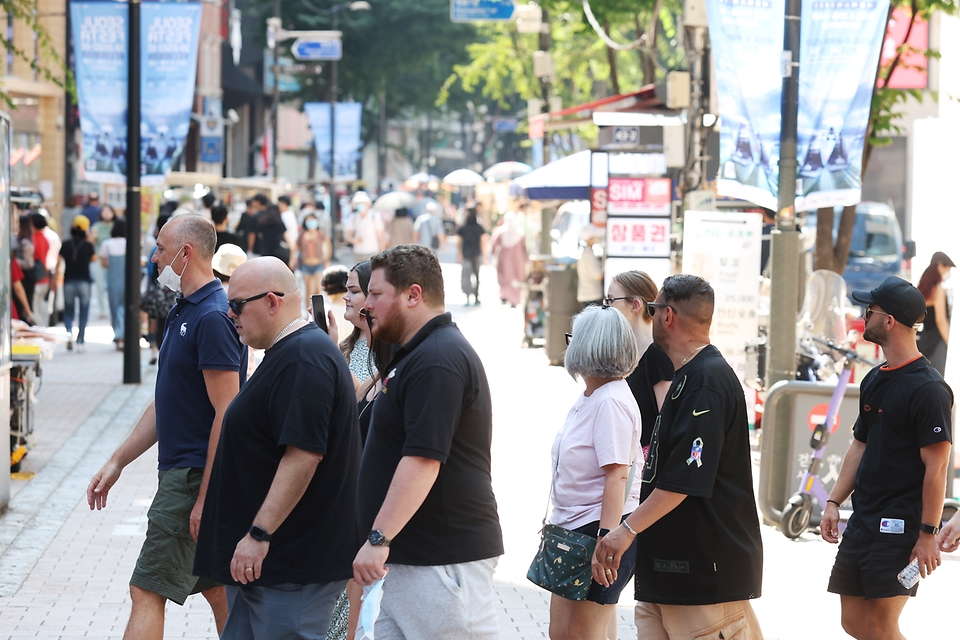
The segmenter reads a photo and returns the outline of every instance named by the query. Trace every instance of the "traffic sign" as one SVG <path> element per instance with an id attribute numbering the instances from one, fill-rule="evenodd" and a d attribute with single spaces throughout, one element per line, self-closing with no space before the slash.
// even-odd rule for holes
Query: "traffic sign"
<path id="1" fill-rule="evenodd" d="M 514 0 L 451 0 L 451 21 L 456 22 L 499 21 L 510 21 L 514 13 Z"/>
<path id="2" fill-rule="evenodd" d="M 322 60 L 340 60 L 342 57 L 342 42 L 338 39 L 313 39 L 299 38 L 293 42 L 291 49 L 292 55 L 298 60 L 305 60 L 309 61 Z"/>

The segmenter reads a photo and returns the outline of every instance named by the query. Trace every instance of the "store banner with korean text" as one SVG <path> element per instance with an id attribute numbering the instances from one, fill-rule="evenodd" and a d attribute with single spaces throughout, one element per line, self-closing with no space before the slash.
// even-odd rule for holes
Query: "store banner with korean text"
<path id="1" fill-rule="evenodd" d="M 878 60 L 887 22 L 889 0 L 838 2 L 831 0 L 802 0 L 798 137 L 797 211 L 859 203 L 861 196 L 862 158 Z M 777 199 L 782 73 L 788 63 L 783 58 L 784 3 L 762 0 L 746 3 L 735 0 L 721 0 L 707 3 L 721 122 L 718 194 L 750 201 L 767 208 L 776 209 Z"/>
<path id="2" fill-rule="evenodd" d="M 141 8 L 141 182 L 145 185 L 162 184 L 166 174 L 181 155 L 190 124 L 196 76 L 201 7 L 200 2 L 143 2 Z M 82 165 L 87 181 L 120 184 L 126 183 L 128 46 L 127 35 L 127 5 L 110 1 L 70 3 L 77 91 L 82 135 Z"/>
<path id="3" fill-rule="evenodd" d="M 336 134 L 335 144 L 336 164 L 336 181 L 351 181 L 357 179 L 357 162 L 360 157 L 362 104 L 358 102 L 336 104 L 335 122 Z M 330 110 L 329 103 L 304 103 L 303 107 L 314 135 L 315 150 L 324 174 L 330 177 Z"/>
<path id="4" fill-rule="evenodd" d="M 746 360 L 745 346 L 747 341 L 756 339 L 758 334 L 758 321 L 759 273 L 762 227 L 762 215 L 758 213 L 712 212 L 685 211 L 684 218 L 682 273 L 703 276 L 712 286 L 715 293 L 715 306 L 710 338 L 737 374 L 740 380 L 744 379 Z"/>
<path id="5" fill-rule="evenodd" d="M 671 209 L 671 196 L 672 182 L 669 178 L 615 177 L 611 175 L 608 180 L 607 193 L 607 215 L 648 215 L 657 216 L 670 215 Z"/>

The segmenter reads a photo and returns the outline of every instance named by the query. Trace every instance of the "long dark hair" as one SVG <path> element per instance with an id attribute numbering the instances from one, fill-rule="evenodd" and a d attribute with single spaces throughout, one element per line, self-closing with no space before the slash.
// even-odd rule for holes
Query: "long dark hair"
<path id="1" fill-rule="evenodd" d="M 394 345 L 376 339 L 371 332 L 371 341 L 369 345 L 368 367 L 375 371 L 373 376 L 376 380 L 392 359 Z M 365 296 L 368 295 L 369 283 L 371 275 L 371 264 L 368 260 L 355 264 L 350 272 L 357 272 L 359 285 Z M 340 349 L 349 362 L 352 353 L 357 342 L 362 335 L 362 330 L 356 326 L 349 336 L 340 343 Z"/>
<path id="2" fill-rule="evenodd" d="M 942 265 L 953 267 L 954 263 L 945 253 L 937 251 L 931 258 L 931 262 L 924 271 L 918 283 L 917 287 L 923 296 L 925 300 L 932 296 L 935 289 L 943 280 L 938 267 Z"/>

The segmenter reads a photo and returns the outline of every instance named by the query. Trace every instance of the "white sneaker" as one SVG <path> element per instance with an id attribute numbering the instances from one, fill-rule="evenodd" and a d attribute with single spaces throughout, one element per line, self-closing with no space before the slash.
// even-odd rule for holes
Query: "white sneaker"
<path id="1" fill-rule="evenodd" d="M 86 349 L 85 348 L 85 344 L 81 343 L 80 342 L 77 346 L 77 352 L 80 353 L 85 353 Z"/>

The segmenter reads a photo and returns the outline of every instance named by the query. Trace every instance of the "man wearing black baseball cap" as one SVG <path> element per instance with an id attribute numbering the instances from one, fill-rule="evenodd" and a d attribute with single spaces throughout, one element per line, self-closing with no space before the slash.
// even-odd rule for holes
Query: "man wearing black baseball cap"
<path id="1" fill-rule="evenodd" d="M 838 543 L 839 506 L 852 495 L 853 506 L 827 589 L 841 596 L 842 626 L 848 634 L 860 640 L 868 638 L 901 638 L 898 619 L 908 597 L 916 595 L 917 584 L 907 588 L 897 575 L 914 560 L 918 560 L 920 577 L 926 577 L 941 563 L 936 541 L 941 521 L 951 437 L 952 391 L 916 347 L 916 326 L 926 314 L 923 295 L 907 281 L 891 276 L 875 289 L 854 291 L 851 298 L 866 306 L 864 338 L 881 346 L 887 361 L 870 371 L 861 383 L 860 414 L 854 426 L 854 438 L 844 458 L 839 476 L 825 505 L 820 527 L 823 539 Z"/>

